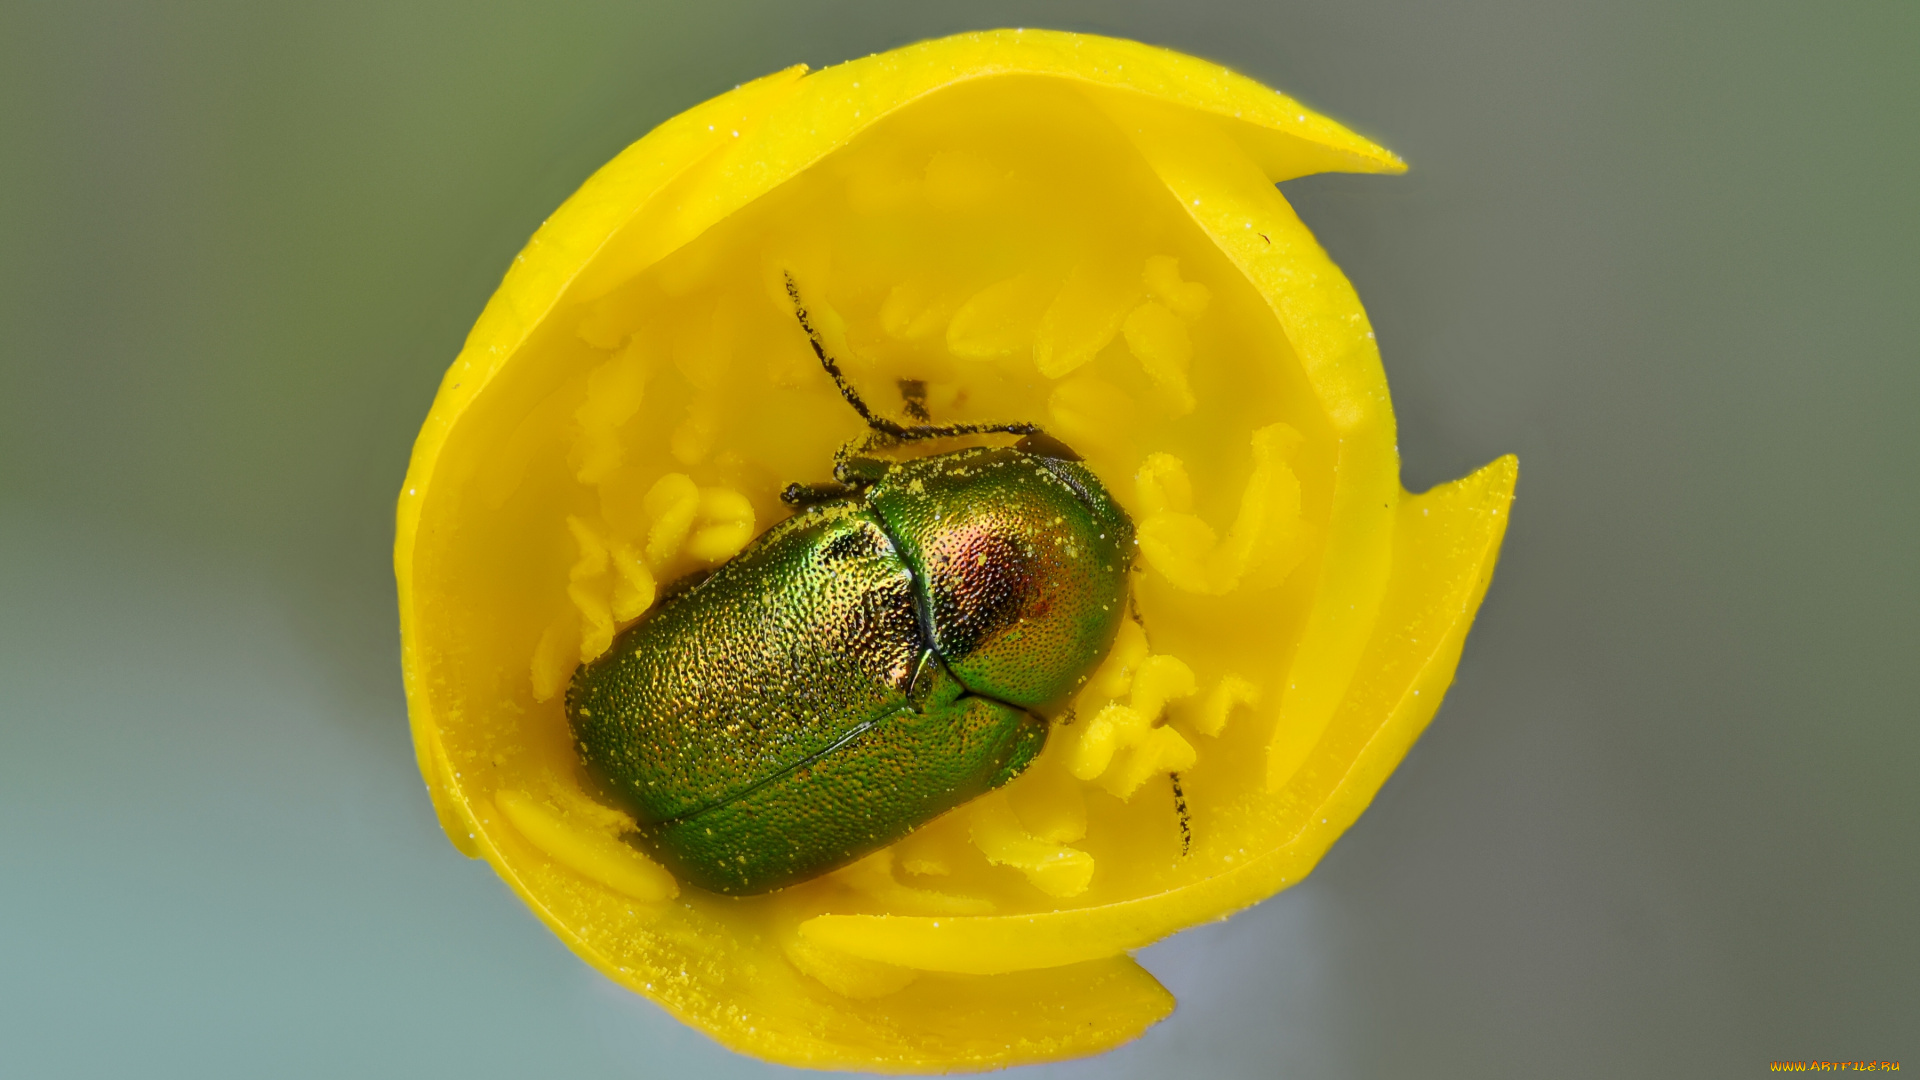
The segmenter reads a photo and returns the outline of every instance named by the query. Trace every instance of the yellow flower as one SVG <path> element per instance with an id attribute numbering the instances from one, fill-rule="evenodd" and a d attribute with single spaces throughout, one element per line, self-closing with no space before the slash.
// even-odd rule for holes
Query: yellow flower
<path id="1" fill-rule="evenodd" d="M 1517 468 L 1512 457 L 1419 496 L 1400 490 L 1393 417 L 1372 331 L 1353 291 L 1273 185 L 1315 171 L 1399 172 L 1399 159 L 1285 97 L 1210 63 L 1134 43 L 1054 32 L 1001 30 L 928 42 L 809 74 L 799 66 L 750 83 L 666 122 L 595 174 L 534 236 L 477 322 L 423 426 L 399 504 L 396 550 L 406 680 L 417 754 L 443 825 L 460 851 L 487 859 L 569 946 L 608 975 L 739 1051 L 797 1065 L 919 1071 L 987 1068 L 1092 1054 L 1136 1036 L 1174 1004 L 1128 952 L 1297 883 L 1360 812 L 1437 708 L 1494 565 Z M 783 289 L 790 273 L 850 377 L 896 416 L 896 381 L 938 419 L 1035 420 L 1079 450 L 1138 523 L 1137 613 L 1028 773 L 851 867 L 772 895 L 736 900 L 682 887 L 620 837 L 633 823 L 583 790 L 557 691 L 673 578 L 723 561 L 783 511 L 776 494 L 788 482 L 826 479 L 834 450 L 861 429 L 814 361 Z"/>

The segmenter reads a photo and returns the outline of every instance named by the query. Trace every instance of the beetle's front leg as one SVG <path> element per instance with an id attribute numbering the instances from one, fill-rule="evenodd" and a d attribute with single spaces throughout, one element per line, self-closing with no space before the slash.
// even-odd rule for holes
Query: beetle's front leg
<path id="1" fill-rule="evenodd" d="M 817 505 L 842 499 L 854 494 L 858 489 L 852 486 L 834 481 L 816 483 L 791 483 L 782 491 L 780 497 L 783 503 L 799 508 Z"/>

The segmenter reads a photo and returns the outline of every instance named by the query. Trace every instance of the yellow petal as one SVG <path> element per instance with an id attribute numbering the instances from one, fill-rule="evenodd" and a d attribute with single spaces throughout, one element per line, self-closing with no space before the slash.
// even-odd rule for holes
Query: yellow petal
<path id="1" fill-rule="evenodd" d="M 579 826 L 523 791 L 504 790 L 496 793 L 495 803 L 525 840 L 561 866 L 641 902 L 661 902 L 678 895 L 678 885 L 669 873 L 631 847 L 607 835 Z"/>
<path id="2" fill-rule="evenodd" d="M 1269 755 L 1269 788 L 1283 785 L 1324 730 L 1356 670 L 1383 596 L 1390 567 L 1390 522 L 1399 498 L 1394 426 L 1374 336 L 1352 288 L 1271 183 L 1272 176 L 1249 162 L 1228 133 L 1184 122 L 1180 110 L 1163 102 L 1113 98 L 1104 104 L 1173 195 L 1265 297 L 1283 327 L 1339 438 L 1335 488 L 1324 545 L 1342 556 L 1323 563 L 1312 609 L 1289 673 L 1275 741 Z"/>
<path id="3" fill-rule="evenodd" d="M 824 915 L 807 922 L 801 931 L 813 940 L 868 958 L 926 970 L 982 974 L 1050 967 L 1139 948 L 1199 920 L 1237 909 L 1302 878 L 1360 812 L 1427 723 L 1451 680 L 1469 626 L 1492 574 L 1518 469 L 1509 456 L 1464 479 L 1407 500 L 1396 513 L 1393 584 L 1368 651 L 1375 656 L 1347 711 L 1356 722 L 1341 729 L 1339 744 L 1315 748 L 1328 767 L 1298 778 L 1285 841 L 1236 867 L 1191 886 L 1115 904 L 1037 914 L 935 920 L 902 916 Z"/>
<path id="4" fill-rule="evenodd" d="M 443 826 L 460 851 L 485 857 L 562 939 L 597 967 L 733 1048 L 777 1061 L 823 1068 L 923 1071 L 990 1068 L 1090 1054 L 1132 1037 L 1171 1010 L 1171 997 L 1120 952 L 1191 922 L 1218 917 L 1296 879 L 1367 800 L 1418 729 L 1380 673 L 1400 671 L 1443 633 L 1383 638 L 1401 610 L 1404 511 L 1436 493 L 1401 504 L 1387 390 L 1367 322 L 1350 288 L 1271 184 L 1324 169 L 1397 172 L 1395 157 L 1280 95 L 1207 62 L 1125 42 L 1061 33 L 999 31 L 915 45 L 805 76 L 796 68 L 742 87 L 665 123 L 601 170 L 548 219 L 507 274 L 448 373 L 419 437 L 399 503 L 395 552 L 406 681 L 417 756 Z M 1323 464 L 1299 471 L 1317 553 L 1298 571 L 1305 610 L 1280 692 L 1267 792 L 1248 792 L 1249 817 L 1217 820 L 1200 833 L 1180 886 L 1142 896 L 1106 895 L 1108 870 L 1068 907 L 988 917 L 897 915 L 878 932 L 852 913 L 810 917 L 798 933 L 831 956 L 927 972 L 898 990 L 860 1001 L 799 970 L 764 914 L 773 902 L 716 901 L 690 888 L 673 904 L 644 905 L 531 845 L 495 796 L 525 789 L 524 770 L 566 775 L 573 767 L 556 701 L 581 642 L 582 617 L 563 594 L 575 551 L 554 523 L 598 504 L 608 543 L 681 558 L 695 523 L 654 531 L 663 515 L 633 508 L 670 465 L 663 445 L 685 411 L 656 429 L 614 418 L 617 394 L 589 387 L 591 365 L 633 343 L 670 352 L 671 341 L 651 341 L 629 286 L 644 276 L 655 297 L 685 304 L 719 281 L 706 238 L 880 126 L 989 84 L 1044 98 L 1061 87 L 1106 118 L 1207 243 L 1178 250 L 1178 273 L 1198 277 L 1196 258 L 1223 259 L 1262 304 L 1308 415 L 1288 415 Z M 789 266 L 820 307 L 823 335 L 863 377 L 890 361 L 873 342 L 939 349 L 963 302 L 1019 268 L 934 285 L 889 321 L 880 309 L 896 282 L 867 283 L 838 296 L 830 268 L 856 268 L 843 251 L 829 258 L 806 221 L 767 241 L 758 285 L 734 297 L 750 315 L 771 274 Z M 804 339 L 786 323 L 753 324 L 746 314 L 727 363 L 690 364 L 642 396 L 642 410 L 672 404 L 666 385 L 763 377 L 796 400 L 729 429 L 696 467 L 715 468 L 712 452 L 796 446 L 822 464 L 853 427 L 816 431 L 800 421 L 824 397 Z M 1118 346 L 1094 356 L 1037 401 L 1062 429 L 1075 421 L 1108 482 L 1131 471 L 1144 451 L 1174 450 L 1209 478 L 1184 448 L 1144 444 L 1131 429 L 1171 410 L 1149 408 L 1149 372 Z M 998 317 L 961 324 L 960 368 L 1001 382 L 948 372 L 943 408 L 993 408 L 1006 388 L 1039 372 L 1020 365 L 1071 261 Z M 1002 165 L 954 157 L 846 195 L 866 212 L 904 213 L 920 203 L 960 224 L 1016 191 Z M 1195 320 L 1186 373 L 1197 417 L 1232 357 L 1207 353 L 1205 334 L 1236 317 L 1239 290 L 1215 288 L 1202 314 L 1186 277 L 1141 284 L 1171 319 Z M 1426 700 L 1436 702 L 1459 646 L 1420 668 Z M 1243 839 L 1269 853 L 1244 866 L 1205 861 Z M 1214 749 L 1256 729 L 1232 723 L 1199 751 L 1198 786 Z M 1179 368 L 1177 350 L 1146 345 L 1163 374 Z M 523 566 L 549 583 L 535 588 L 498 571 Z M 848 341 L 855 315 L 872 321 L 874 337 Z M 801 889 L 788 903 L 828 904 L 826 891 Z M 939 959 L 958 942 L 972 967 Z M 628 438 L 658 439 L 643 461 Z M 627 577 L 602 572 L 596 580 L 618 592 Z M 598 489 L 566 492 L 584 470 Z M 1422 572 L 1439 576 L 1456 564 L 1437 558 Z M 546 447 L 578 440 L 573 460 Z M 1277 418 L 1243 418 L 1242 432 Z M 1223 523 L 1232 509 L 1201 505 Z"/>
<path id="5" fill-rule="evenodd" d="M 782 943 L 784 955 L 801 972 L 817 980 L 834 992 L 852 999 L 865 1000 L 883 997 L 899 992 L 914 981 L 921 973 L 912 969 L 858 958 L 796 934 Z"/>

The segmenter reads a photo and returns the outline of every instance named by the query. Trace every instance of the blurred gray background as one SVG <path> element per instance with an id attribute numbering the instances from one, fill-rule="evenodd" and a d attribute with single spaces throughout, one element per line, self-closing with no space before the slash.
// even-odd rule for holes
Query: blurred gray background
<path id="1" fill-rule="evenodd" d="M 1407 485 L 1418 490 L 1513 450 L 1523 475 L 1505 556 L 1445 708 L 1397 775 L 1308 882 L 1227 923 L 1193 930 L 1142 954 L 1182 1002 L 1173 1018 L 1106 1058 L 1021 1075 L 1145 1077 L 1751 1076 L 1775 1059 L 1920 1060 L 1920 873 L 1915 408 L 1920 405 L 1920 4 L 1891 3 L 1127 0 L 922 5 L 893 2 L 118 4 L 9 0 L 0 6 L 0 1075 L 27 1077 L 761 1077 L 779 1071 L 732 1055 L 577 962 L 481 864 L 460 859 L 438 833 L 405 736 L 389 553 L 392 499 L 436 381 L 519 245 L 592 169 L 673 112 L 795 60 L 820 65 L 956 30 L 1027 24 L 1125 35 L 1211 57 L 1300 97 L 1406 156 L 1405 178 L 1311 177 L 1285 189 L 1356 284 L 1376 323 L 1396 399 Z"/>

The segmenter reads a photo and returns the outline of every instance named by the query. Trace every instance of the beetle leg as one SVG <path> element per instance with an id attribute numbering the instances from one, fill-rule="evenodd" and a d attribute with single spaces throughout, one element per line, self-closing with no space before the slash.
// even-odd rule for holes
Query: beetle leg
<path id="1" fill-rule="evenodd" d="M 796 507 L 806 507 L 839 500 L 854 494 L 858 489 L 849 485 L 837 482 L 807 483 L 794 482 L 788 485 L 781 493 L 781 500 L 788 505 Z"/>
<path id="2" fill-rule="evenodd" d="M 1179 772 L 1169 772 L 1181 839 L 1181 855 L 1184 857 L 1190 854 L 1192 835 L 1190 816 L 1186 802 Z"/>
<path id="3" fill-rule="evenodd" d="M 863 489 L 876 483 L 892 468 L 892 463 L 878 458 L 855 456 L 842 457 L 836 464 L 834 470 L 837 481 L 855 490 Z"/>
<path id="4" fill-rule="evenodd" d="M 1060 440 L 1042 431 L 1036 431 L 1026 435 L 1015 444 L 1015 449 L 1037 456 L 1072 462 L 1083 460 L 1077 452 Z"/>
<path id="5" fill-rule="evenodd" d="M 1144 632 L 1146 628 L 1144 619 L 1141 613 L 1138 601 L 1138 590 L 1129 589 L 1128 602 L 1128 615 Z M 1141 572 L 1143 568 L 1136 564 L 1131 569 L 1136 573 Z"/>

